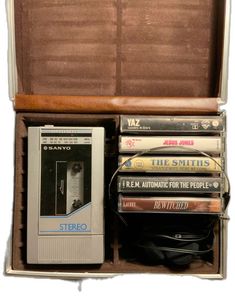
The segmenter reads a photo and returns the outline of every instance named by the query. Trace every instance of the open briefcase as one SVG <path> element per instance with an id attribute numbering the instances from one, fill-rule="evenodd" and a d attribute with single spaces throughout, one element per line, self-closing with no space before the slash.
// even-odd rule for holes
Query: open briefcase
<path id="1" fill-rule="evenodd" d="M 139 116 L 160 118 L 164 116 L 177 117 L 196 117 L 200 118 L 220 117 L 223 121 L 223 128 L 219 134 L 224 145 L 218 156 L 224 161 L 224 170 L 218 177 L 223 177 L 226 170 L 226 113 L 220 109 L 227 102 L 227 82 L 230 15 L 230 0 L 89 0 L 47 0 L 8 0 L 10 96 L 16 115 L 15 184 L 12 237 L 6 269 L 7 274 L 65 278 L 108 277 L 122 273 L 150 273 L 183 274 L 211 278 L 224 278 L 226 274 L 227 212 L 215 216 L 216 220 L 213 229 L 213 241 L 212 252 L 204 257 L 195 259 L 186 267 L 173 269 L 164 263 L 147 264 L 135 258 L 135 252 L 129 253 L 125 249 L 130 237 L 122 221 L 109 205 L 109 185 L 111 178 L 118 166 L 118 147 L 120 128 L 124 131 L 124 125 L 119 120 L 127 115 L 134 119 Z M 105 129 L 104 174 L 104 262 L 97 264 L 46 263 L 40 264 L 27 263 L 27 212 L 27 200 L 29 173 L 27 166 L 29 153 L 27 147 L 29 127 L 42 127 L 46 125 L 60 127 L 101 127 Z M 195 213 L 179 216 L 166 213 L 143 215 L 137 213 L 128 220 L 135 229 L 140 229 L 142 221 L 156 222 L 161 226 L 174 225 L 174 217 L 184 217 L 183 223 L 204 223 L 209 216 Z M 225 188 L 219 192 L 222 198 Z M 96 249 L 86 248 L 87 251 Z"/>

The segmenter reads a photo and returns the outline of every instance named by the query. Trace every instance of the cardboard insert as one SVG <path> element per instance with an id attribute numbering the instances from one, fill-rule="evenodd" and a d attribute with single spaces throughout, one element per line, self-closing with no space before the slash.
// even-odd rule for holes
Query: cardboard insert
<path id="1" fill-rule="evenodd" d="M 15 160 L 16 164 L 15 175 L 15 192 L 13 224 L 12 253 L 12 269 L 16 271 L 24 271 L 24 274 L 37 275 L 52 275 L 56 271 L 63 276 L 78 277 L 86 274 L 92 276 L 119 273 L 174 273 L 174 271 L 164 266 L 160 265 L 149 266 L 141 263 L 130 261 L 135 253 L 126 257 L 125 247 L 128 243 L 128 236 L 125 228 L 112 212 L 108 203 L 107 192 L 107 186 L 111 176 L 117 165 L 117 141 L 119 118 L 114 115 L 86 115 L 64 114 L 44 114 L 18 113 L 16 117 L 16 153 Z M 105 250 L 106 254 L 104 264 L 99 265 L 30 265 L 26 263 L 26 246 L 27 184 L 27 127 L 32 126 L 42 126 L 46 124 L 75 126 L 104 126 L 106 130 L 105 172 L 106 183 L 105 212 Z M 221 269 L 220 253 L 221 247 L 219 219 L 215 229 L 215 238 L 213 254 L 203 260 L 195 260 L 188 268 L 177 270 L 176 273 L 187 274 L 197 274 L 213 275 L 219 274 Z M 172 217 L 166 215 L 163 220 L 162 216 L 156 216 L 159 222 L 174 223 Z M 204 216 L 190 215 L 190 221 L 194 222 L 205 220 Z M 131 223 L 136 223 L 140 225 L 140 219 L 130 219 Z M 195 218 L 193 221 L 191 217 Z"/>

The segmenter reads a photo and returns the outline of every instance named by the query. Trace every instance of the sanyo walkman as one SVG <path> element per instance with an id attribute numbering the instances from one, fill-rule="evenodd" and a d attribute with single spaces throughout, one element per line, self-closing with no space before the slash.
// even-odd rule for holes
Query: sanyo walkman
<path id="1" fill-rule="evenodd" d="M 62 127 L 47 126 L 43 127 L 28 127 L 28 184 L 27 239 L 27 263 L 34 264 L 89 264 L 102 263 L 104 259 L 104 217 L 103 213 L 104 181 L 104 128 L 96 127 Z"/>

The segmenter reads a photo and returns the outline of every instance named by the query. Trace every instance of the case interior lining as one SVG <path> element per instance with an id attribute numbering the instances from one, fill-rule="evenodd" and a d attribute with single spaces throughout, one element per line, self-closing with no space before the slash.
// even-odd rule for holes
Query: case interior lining
<path id="1" fill-rule="evenodd" d="M 109 0 L 100 1 L 96 0 L 55 0 L 47 1 L 27 0 L 15 1 L 16 41 L 19 94 L 79 95 L 96 95 L 180 97 L 216 97 L 218 93 L 220 73 L 223 23 L 224 0 Z"/>
<path id="2" fill-rule="evenodd" d="M 12 266 L 14 270 L 60 272 L 70 272 L 75 274 L 88 272 L 89 273 L 165 273 L 198 274 L 218 274 L 220 266 L 220 239 L 219 222 L 215 229 L 215 238 L 213 256 L 213 260 L 195 260 L 188 268 L 173 270 L 161 265 L 150 266 L 135 262 L 130 262 L 123 253 L 123 248 L 128 241 L 128 237 L 125 237 L 125 231 L 122 224 L 115 217 L 108 208 L 107 201 L 107 186 L 106 189 L 106 198 L 105 221 L 106 225 L 105 232 L 105 262 L 101 265 L 31 265 L 26 263 L 26 232 L 27 210 L 27 126 L 42 126 L 46 124 L 78 126 L 104 126 L 106 129 L 106 152 L 105 156 L 106 166 L 106 187 L 111 176 L 117 165 L 117 139 L 119 120 L 118 115 L 86 115 L 62 114 L 18 113 L 16 117 L 16 153 L 15 160 L 16 164 L 15 173 L 15 195 L 13 217 L 12 260 Z M 194 221 L 201 221 L 200 216 Z M 170 217 L 166 215 L 162 218 Z"/>

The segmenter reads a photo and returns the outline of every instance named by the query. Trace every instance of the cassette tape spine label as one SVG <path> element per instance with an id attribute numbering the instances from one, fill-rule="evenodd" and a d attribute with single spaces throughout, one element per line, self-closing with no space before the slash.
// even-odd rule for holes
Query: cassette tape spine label
<path id="1" fill-rule="evenodd" d="M 221 192 L 221 178 L 196 177 L 161 177 L 157 176 L 153 177 L 144 176 L 146 177 L 132 176 L 118 176 L 118 192 L 123 193 L 144 193 L 175 192 L 206 193 L 217 193 Z"/>
<path id="2" fill-rule="evenodd" d="M 195 172 L 202 173 L 216 173 L 221 172 L 221 168 L 223 167 L 223 160 L 220 158 L 214 158 L 214 160 L 205 157 L 183 156 L 143 156 L 136 158 L 134 158 L 128 161 L 126 161 L 132 157 L 130 156 L 119 156 L 119 163 L 120 165 L 124 164 L 120 170 L 120 172 L 157 172 L 188 173 L 192 172 L 197 173 Z"/>
<path id="3" fill-rule="evenodd" d="M 174 131 L 183 132 L 192 132 L 211 133 L 209 132 L 217 133 L 223 130 L 223 118 L 219 116 L 192 117 L 184 116 L 186 117 L 178 116 L 156 116 L 140 116 L 122 115 L 120 129 L 121 133 L 132 133 L 136 134 L 143 133 L 150 134 L 160 132 L 176 132 Z"/>
<path id="4" fill-rule="evenodd" d="M 218 213 L 218 214 L 222 212 L 222 202 L 220 198 L 212 198 L 208 197 L 208 198 L 200 197 L 202 198 L 196 197 L 197 198 L 189 197 L 144 197 L 124 196 L 120 195 L 118 204 L 119 206 L 119 212 L 137 212 L 141 213 L 150 212 L 184 213 L 189 213 L 193 212 L 198 213 Z"/>
<path id="5" fill-rule="evenodd" d="M 215 153 L 219 154 L 223 149 L 224 145 L 221 137 L 213 136 L 152 136 L 120 136 L 119 149 L 120 153 L 133 153 L 155 148 L 158 147 L 165 147 L 159 150 L 157 149 L 151 152 L 167 152 L 182 153 L 186 152 L 195 154 L 195 150 L 205 152 Z"/>

